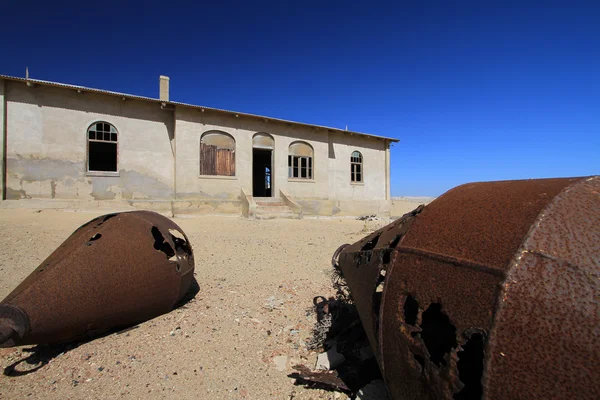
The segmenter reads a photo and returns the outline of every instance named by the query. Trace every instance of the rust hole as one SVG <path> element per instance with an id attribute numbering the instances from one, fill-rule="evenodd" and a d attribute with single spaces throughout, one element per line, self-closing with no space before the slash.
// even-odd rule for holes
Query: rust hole
<path id="1" fill-rule="evenodd" d="M 415 359 L 420 365 L 422 370 L 424 370 L 424 363 L 425 361 L 423 357 L 419 355 L 415 354 L 413 354 L 413 355 Z"/>
<path id="2" fill-rule="evenodd" d="M 386 269 L 381 269 L 377 279 L 375 283 L 375 287 L 374 289 L 372 302 L 373 312 L 375 326 L 374 328 L 376 334 L 379 330 L 379 315 L 384 286 L 385 285 Z"/>
<path id="3" fill-rule="evenodd" d="M 378 242 L 381 233 L 378 233 L 377 235 L 366 243 L 365 243 L 361 249 L 361 251 L 370 251 L 374 249 Z"/>
<path id="4" fill-rule="evenodd" d="M 463 349 L 457 353 L 458 357 L 457 367 L 460 381 L 465 385 L 460 392 L 453 395 L 454 400 L 462 400 L 481 399 L 482 395 L 482 385 L 481 380 L 483 372 L 485 336 L 481 333 L 474 333 L 462 347 Z"/>
<path id="5" fill-rule="evenodd" d="M 397 246 L 400 241 L 403 235 L 399 234 L 397 235 L 396 235 L 394 239 L 390 242 L 389 247 L 389 248 L 393 249 Z"/>
<path id="6" fill-rule="evenodd" d="M 418 303 L 414 297 L 409 294 L 406 298 L 404 305 L 404 320 L 406 324 L 415 325 L 417 320 L 418 314 Z"/>
<path id="7" fill-rule="evenodd" d="M 102 222 L 105 222 L 110 219 L 118 215 L 118 213 L 112 213 L 114 214 L 109 214 L 105 215 Z"/>
<path id="8" fill-rule="evenodd" d="M 384 251 L 382 251 L 382 264 L 384 264 L 385 265 L 390 263 L 391 259 L 391 254 L 393 250 L 388 248 L 389 249 L 384 249 Z"/>
<path id="9" fill-rule="evenodd" d="M 175 252 L 172 248 L 170 244 L 166 242 L 162 234 L 158 228 L 152 226 L 151 232 L 154 239 L 155 240 L 154 245 L 154 249 L 164 252 L 168 259 L 170 259 L 175 256 Z"/>
<path id="10" fill-rule="evenodd" d="M 90 242 L 93 241 L 100 239 L 103 236 L 99 233 L 97 233 L 93 235 L 89 240 Z"/>
<path id="11" fill-rule="evenodd" d="M 456 328 L 451 324 L 448 316 L 441 311 L 441 304 L 437 303 L 432 303 L 422 315 L 421 332 L 421 337 L 429 353 L 430 360 L 440 366 L 440 364 L 447 365 L 444 359 L 444 355 L 450 352 L 451 349 L 457 347 L 456 332 Z"/>

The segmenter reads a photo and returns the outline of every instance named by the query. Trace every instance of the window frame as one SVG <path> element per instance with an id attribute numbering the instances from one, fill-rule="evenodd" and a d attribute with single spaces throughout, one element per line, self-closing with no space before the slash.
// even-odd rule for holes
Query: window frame
<path id="1" fill-rule="evenodd" d="M 86 132 L 86 176 L 107 176 L 112 177 L 120 175 L 120 157 L 119 140 L 121 133 L 114 124 L 104 120 L 97 120 L 88 125 Z M 116 171 L 90 170 L 90 142 L 103 143 L 114 143 L 116 147 Z M 96 133 L 99 132 L 95 129 L 99 123 L 105 124 L 109 124 L 109 130 L 108 132 L 111 136 L 110 140 L 106 140 L 90 139 L 90 131 L 93 129 Z M 115 130 L 116 140 L 112 140 L 112 133 L 110 127 L 111 127 Z"/>
<path id="2" fill-rule="evenodd" d="M 310 182 L 314 182 L 315 171 L 314 148 L 309 143 L 302 141 L 294 141 L 288 145 L 288 181 Z M 311 152 L 311 156 L 302 156 L 290 154 L 290 148 L 296 144 L 302 144 L 308 146 Z M 302 170 L 306 170 L 306 176 L 302 178 Z M 294 176 L 295 168 L 298 176 Z M 304 168 L 303 165 L 303 160 L 305 165 Z"/>
<path id="3" fill-rule="evenodd" d="M 199 178 L 206 179 L 214 179 L 233 180 L 237 180 L 237 171 L 238 171 L 236 154 L 237 150 L 237 142 L 234 136 L 227 132 L 215 129 L 214 129 L 203 132 L 200 136 L 198 147 L 198 169 L 197 169 Z M 234 160 L 233 161 L 234 175 L 221 175 L 217 174 L 213 175 L 209 174 L 202 174 L 202 159 L 201 155 L 202 149 L 202 141 L 204 137 L 211 134 L 217 134 L 225 136 L 231 139 L 233 143 L 233 147 L 232 151 Z M 216 165 L 215 168 L 216 171 Z"/>
<path id="4" fill-rule="evenodd" d="M 364 158 L 361 152 L 355 149 L 351 154 L 350 159 L 350 184 L 364 184 Z M 360 175 L 360 180 L 356 179 L 357 175 Z M 358 157 L 355 157 L 356 152 L 358 155 Z M 358 158 L 359 162 L 354 160 Z"/>

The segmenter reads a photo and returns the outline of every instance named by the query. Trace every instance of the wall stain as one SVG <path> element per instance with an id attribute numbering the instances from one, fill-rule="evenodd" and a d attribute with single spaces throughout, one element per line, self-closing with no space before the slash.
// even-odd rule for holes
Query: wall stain
<path id="1" fill-rule="evenodd" d="M 171 199 L 172 193 L 172 188 L 168 185 L 154 178 L 136 171 L 128 170 L 121 170 L 118 177 L 91 177 L 92 187 L 91 195 L 96 200 L 114 200 L 120 193 L 120 197 L 125 200 L 141 200 L 145 199 L 156 200 L 160 200 Z"/>
<path id="2" fill-rule="evenodd" d="M 44 158 L 36 158 L 32 156 L 29 158 L 25 158 L 18 154 L 16 158 L 7 158 L 7 171 L 14 175 L 18 176 L 21 180 L 29 182 L 52 180 L 61 181 L 68 177 L 79 179 L 83 174 L 83 163 L 74 162 L 63 160 Z"/>
<path id="3" fill-rule="evenodd" d="M 27 195 L 27 194 L 24 189 L 17 190 L 7 187 L 5 193 L 7 201 L 8 200 L 10 200 L 31 199 L 31 196 Z"/>

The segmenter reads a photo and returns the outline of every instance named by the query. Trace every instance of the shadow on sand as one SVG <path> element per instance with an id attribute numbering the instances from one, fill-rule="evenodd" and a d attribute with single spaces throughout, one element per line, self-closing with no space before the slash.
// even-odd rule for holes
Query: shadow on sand
<path id="1" fill-rule="evenodd" d="M 93 340 L 115 334 L 119 335 L 130 331 L 139 327 L 139 325 L 115 328 L 108 331 L 92 337 L 83 337 L 78 340 L 65 343 L 46 345 L 38 345 L 28 348 L 23 348 L 22 352 L 31 354 L 27 357 L 17 361 L 5 368 L 3 372 L 5 376 L 16 377 L 26 375 L 35 372 L 45 366 L 53 359 L 61 355 Z M 186 308 L 187 304 L 196 296 L 200 289 L 199 285 L 195 277 L 191 283 L 188 291 L 181 300 L 177 303 L 173 309 Z"/>

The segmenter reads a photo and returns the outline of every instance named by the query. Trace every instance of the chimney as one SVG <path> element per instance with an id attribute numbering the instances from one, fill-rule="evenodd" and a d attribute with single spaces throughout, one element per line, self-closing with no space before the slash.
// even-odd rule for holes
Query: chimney
<path id="1" fill-rule="evenodd" d="M 169 85 L 170 77 L 161 75 L 159 78 L 159 99 L 162 101 L 169 101 Z"/>

